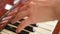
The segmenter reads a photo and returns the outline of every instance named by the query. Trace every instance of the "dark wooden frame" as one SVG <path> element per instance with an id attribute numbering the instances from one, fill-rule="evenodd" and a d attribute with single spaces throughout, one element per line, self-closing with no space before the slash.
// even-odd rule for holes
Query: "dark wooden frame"
<path id="1" fill-rule="evenodd" d="M 59 21 L 56 26 L 52 34 L 58 34 L 60 29 L 60 21 Z"/>

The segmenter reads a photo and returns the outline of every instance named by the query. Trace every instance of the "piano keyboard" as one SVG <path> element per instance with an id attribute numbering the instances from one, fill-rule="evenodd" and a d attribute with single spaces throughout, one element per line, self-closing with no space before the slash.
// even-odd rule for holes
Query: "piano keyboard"
<path id="1" fill-rule="evenodd" d="M 52 32 L 53 32 L 56 25 L 58 21 L 56 19 L 55 21 L 51 21 L 43 23 L 32 24 L 24 28 L 19 34 L 52 34 Z M 3 29 L 0 33 L 1 34 L 17 34 L 15 31 L 19 23 L 17 21 L 16 23 L 12 25 L 13 24 L 9 24 L 4 28 L 6 29 Z"/>

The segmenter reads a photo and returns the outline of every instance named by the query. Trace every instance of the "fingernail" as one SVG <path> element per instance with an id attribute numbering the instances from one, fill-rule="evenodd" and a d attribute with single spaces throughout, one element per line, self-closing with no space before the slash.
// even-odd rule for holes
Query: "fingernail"
<path id="1" fill-rule="evenodd" d="M 15 22 L 11 22 L 11 24 L 15 24 Z"/>

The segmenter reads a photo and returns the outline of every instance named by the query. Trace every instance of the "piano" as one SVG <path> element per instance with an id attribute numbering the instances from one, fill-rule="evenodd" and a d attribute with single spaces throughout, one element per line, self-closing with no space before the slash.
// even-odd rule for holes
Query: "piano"
<path id="1" fill-rule="evenodd" d="M 55 21 L 50 21 L 41 23 L 31 24 L 23 29 L 19 34 L 59 34 L 57 33 L 56 33 L 57 28 L 58 30 L 57 32 L 60 30 L 58 28 L 60 28 L 56 26 L 60 26 L 56 24 L 58 24 L 58 20 L 53 20 Z M 20 22 L 20 21 L 24 20 L 23 19 L 18 21 L 14 24 L 10 24 L 10 23 L 6 25 L 6 26 L 0 33 L 1 34 L 17 34 L 15 31 Z M 11 4 L 6 4 L 5 7 L 6 10 L 10 10 L 12 8 L 10 7 L 14 7 L 12 5 L 15 4 L 20 0 L 15 0 L 13 4 L 11 5 Z M 8 8 L 7 9 L 7 7 L 8 7 Z"/>

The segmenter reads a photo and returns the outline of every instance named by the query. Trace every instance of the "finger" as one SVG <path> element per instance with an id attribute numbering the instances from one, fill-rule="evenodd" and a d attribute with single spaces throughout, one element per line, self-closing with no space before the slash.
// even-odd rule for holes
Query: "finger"
<path id="1" fill-rule="evenodd" d="M 11 23 L 13 24 L 20 19 L 21 19 L 29 14 L 29 13 L 28 9 L 27 11 L 22 11 L 18 13 L 15 17 L 15 18 L 12 19 Z"/>
<path id="2" fill-rule="evenodd" d="M 53 1 L 49 0 L 31 0 L 37 4 L 35 5 L 44 6 L 56 6 L 56 3 L 55 5 L 56 1 L 57 0 L 51 0 Z"/>
<path id="3" fill-rule="evenodd" d="M 11 11 L 8 15 L 9 16 L 15 15 L 17 13 L 19 9 L 19 7 L 17 7 Z"/>
<path id="4" fill-rule="evenodd" d="M 31 19 L 29 18 L 20 23 L 16 31 L 18 33 L 22 31 L 20 30 L 22 30 L 27 26 L 32 23 Z"/>

